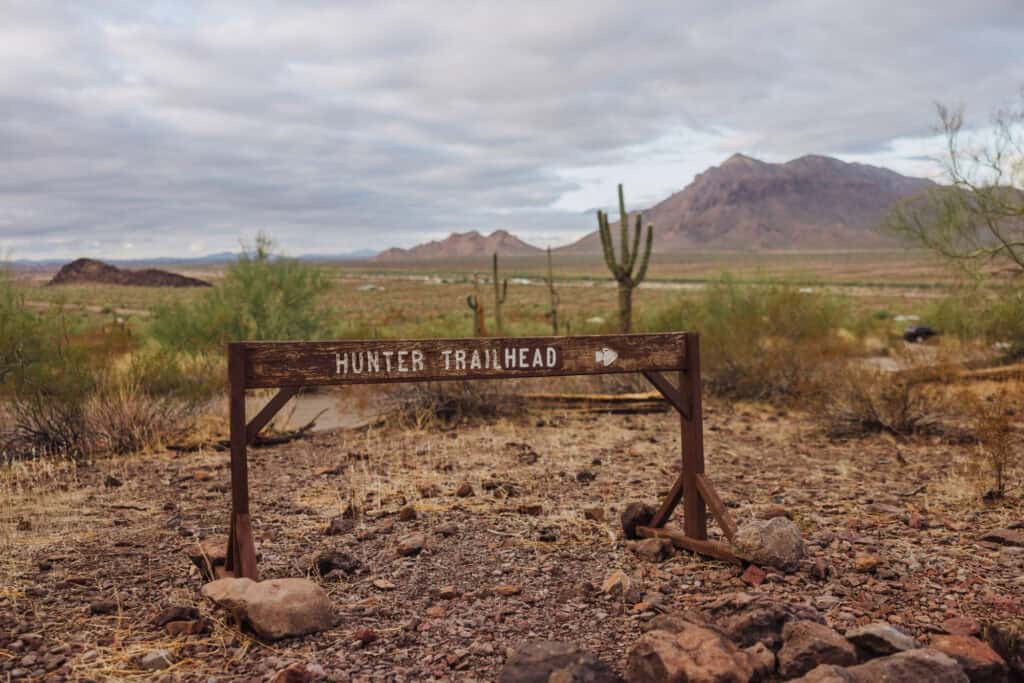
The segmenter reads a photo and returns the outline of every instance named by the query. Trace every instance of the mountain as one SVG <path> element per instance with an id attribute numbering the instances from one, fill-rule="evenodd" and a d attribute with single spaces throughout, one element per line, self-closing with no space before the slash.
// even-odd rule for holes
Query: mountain
<path id="1" fill-rule="evenodd" d="M 743 249 L 826 248 L 859 248 L 893 245 L 894 241 L 876 231 L 889 209 L 896 200 L 936 187 L 932 181 L 904 176 L 887 169 L 815 155 L 806 156 L 776 165 L 736 153 L 720 165 L 697 175 L 688 186 L 659 203 L 642 211 L 644 224 L 654 224 L 656 249 L 699 247 Z M 572 251 L 599 252 L 602 248 L 596 231 L 564 249 Z M 617 227 L 619 213 L 613 210 L 610 218 Z"/>
<path id="2" fill-rule="evenodd" d="M 474 230 L 466 233 L 453 233 L 443 240 L 424 243 L 408 249 L 394 248 L 382 252 L 371 260 L 379 262 L 396 262 L 458 259 L 489 256 L 494 253 L 506 256 L 528 255 L 542 252 L 539 248 L 528 244 L 504 230 L 497 230 L 486 236 Z"/>
<path id="3" fill-rule="evenodd" d="M 55 285 L 93 283 L 139 286 L 170 287 L 210 287 L 209 282 L 158 269 L 130 270 L 120 268 L 94 259 L 79 258 L 63 266 L 48 284 Z"/>

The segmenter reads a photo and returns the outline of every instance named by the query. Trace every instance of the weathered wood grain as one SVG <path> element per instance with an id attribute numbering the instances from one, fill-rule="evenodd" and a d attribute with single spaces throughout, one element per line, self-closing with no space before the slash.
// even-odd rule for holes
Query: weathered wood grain
<path id="1" fill-rule="evenodd" d="M 736 564 L 743 564 L 727 545 L 716 541 L 695 539 L 682 532 L 673 529 L 638 526 L 636 532 L 638 536 L 646 538 L 667 538 L 677 547 L 720 560 Z"/>
<path id="2" fill-rule="evenodd" d="M 704 474 L 702 473 L 696 475 L 696 482 L 698 490 L 717 521 L 723 533 L 731 543 L 735 543 L 735 538 L 738 531 L 735 523 L 728 509 Z"/>
<path id="3" fill-rule="evenodd" d="M 247 388 L 473 379 L 489 379 L 622 373 L 650 370 L 676 370 L 684 366 L 687 333 L 648 334 L 518 338 L 480 338 L 433 340 L 293 342 L 243 342 L 229 346 L 241 349 L 245 357 L 245 384 Z"/>

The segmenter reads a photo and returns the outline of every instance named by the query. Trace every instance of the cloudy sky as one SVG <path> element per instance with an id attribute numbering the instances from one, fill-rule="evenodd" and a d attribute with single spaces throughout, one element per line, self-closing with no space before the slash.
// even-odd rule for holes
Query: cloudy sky
<path id="1" fill-rule="evenodd" d="M 632 206 L 645 206 L 686 185 L 694 174 L 738 151 L 774 162 L 816 152 L 935 178 L 934 101 L 965 103 L 980 124 L 992 108 L 1010 102 L 1024 80 L 1024 4 L 1019 0 L 766 0 L 762 2 L 507 2 L 184 2 L 0 0 L 0 246 L 16 258 L 187 256 L 236 249 L 240 241 L 264 229 L 292 254 L 409 245 L 456 230 L 506 228 L 539 244 L 563 244 L 593 228 L 592 208 L 612 202 L 615 182 L 625 181 Z"/>

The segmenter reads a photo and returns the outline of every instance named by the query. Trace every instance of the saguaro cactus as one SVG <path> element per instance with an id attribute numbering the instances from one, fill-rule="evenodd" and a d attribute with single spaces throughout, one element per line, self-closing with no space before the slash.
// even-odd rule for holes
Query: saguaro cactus
<path id="1" fill-rule="evenodd" d="M 502 306 L 505 302 L 507 298 L 508 280 L 506 279 L 499 284 L 498 271 L 498 255 L 494 252 L 492 263 L 493 274 L 492 278 L 494 289 L 494 297 L 495 319 L 496 332 L 500 337 L 503 333 Z"/>
<path id="2" fill-rule="evenodd" d="M 621 260 L 617 260 L 608 216 L 605 212 L 598 210 L 599 232 L 605 260 L 614 278 L 618 282 L 619 305 L 619 327 L 621 332 L 630 332 L 631 328 L 632 298 L 633 290 L 645 278 L 651 252 L 653 236 L 653 226 L 648 224 L 643 256 L 637 269 L 642 226 L 642 216 L 637 213 L 631 249 L 629 235 L 628 215 L 625 206 L 623 186 L 618 184 L 618 193 L 621 227 Z"/>
<path id="3" fill-rule="evenodd" d="M 474 320 L 474 335 L 477 337 L 483 337 L 487 336 L 485 321 L 485 308 L 479 297 L 479 278 L 474 275 L 474 288 L 477 293 L 468 295 L 466 299 L 467 305 L 473 312 Z"/>
<path id="4" fill-rule="evenodd" d="M 550 309 L 547 315 L 550 319 L 552 326 L 552 331 L 553 335 L 557 336 L 559 332 L 558 315 L 558 306 L 560 302 L 560 297 L 554 285 L 551 250 L 549 246 L 547 249 L 547 276 L 545 280 L 549 290 Z"/>

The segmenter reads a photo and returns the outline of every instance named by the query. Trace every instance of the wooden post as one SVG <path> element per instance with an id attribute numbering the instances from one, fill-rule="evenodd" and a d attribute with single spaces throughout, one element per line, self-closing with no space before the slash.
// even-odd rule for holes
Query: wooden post
<path id="1" fill-rule="evenodd" d="M 699 491 L 698 476 L 704 473 L 704 463 L 702 415 L 699 336 L 696 332 L 685 336 L 685 356 L 684 365 L 679 374 L 679 385 L 685 400 L 689 401 L 689 409 L 681 417 L 682 475 L 684 514 L 684 529 L 686 536 L 699 540 L 707 540 L 707 520 L 705 502 Z"/>
<path id="2" fill-rule="evenodd" d="M 230 537 L 225 569 L 236 577 L 258 580 L 255 548 L 249 512 L 248 478 L 246 449 L 247 435 L 245 396 L 245 347 L 240 344 L 229 344 L 228 355 L 228 370 L 230 389 L 230 436 L 232 508 Z"/>

